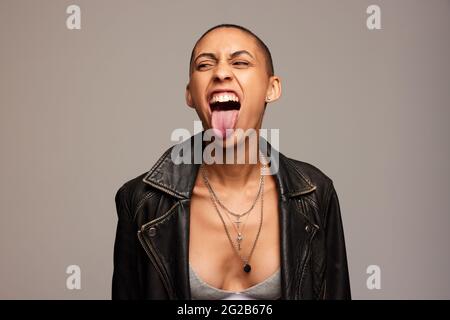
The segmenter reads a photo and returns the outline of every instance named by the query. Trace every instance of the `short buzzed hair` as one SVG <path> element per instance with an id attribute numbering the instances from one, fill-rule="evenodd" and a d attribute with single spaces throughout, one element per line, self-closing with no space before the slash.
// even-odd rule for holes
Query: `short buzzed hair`
<path id="1" fill-rule="evenodd" d="M 254 38 L 262 51 L 265 57 L 266 67 L 267 72 L 269 76 L 274 76 L 274 70 L 272 58 L 270 51 L 264 42 L 256 35 L 248 29 L 239 25 L 231 24 L 219 24 L 207 30 L 196 42 L 192 50 L 190 59 L 189 72 L 189 77 L 192 73 L 192 67 L 193 57 L 195 49 L 198 44 L 207 34 L 216 29 L 221 28 L 232 28 L 240 30 L 248 34 Z"/>

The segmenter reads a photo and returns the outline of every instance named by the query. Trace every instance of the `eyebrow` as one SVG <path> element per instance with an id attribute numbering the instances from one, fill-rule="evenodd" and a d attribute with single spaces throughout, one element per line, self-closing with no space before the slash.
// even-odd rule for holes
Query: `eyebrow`
<path id="1" fill-rule="evenodd" d="M 249 55 L 250 57 L 254 59 L 253 55 L 249 52 L 246 50 L 240 50 L 232 53 L 230 56 L 231 59 L 243 54 Z M 217 61 L 218 60 L 216 56 L 212 53 L 200 53 L 194 60 L 195 63 L 199 58 L 203 57 L 207 57 Z"/>

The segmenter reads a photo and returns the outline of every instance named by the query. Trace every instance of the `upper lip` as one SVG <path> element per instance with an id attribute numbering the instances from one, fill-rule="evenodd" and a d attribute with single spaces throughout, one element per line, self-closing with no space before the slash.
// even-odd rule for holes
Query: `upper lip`
<path id="1" fill-rule="evenodd" d="M 208 98 L 208 104 L 211 99 L 212 96 L 217 93 L 224 92 L 232 92 L 238 97 L 240 104 L 242 100 L 242 98 L 241 96 L 236 90 L 232 89 L 225 88 L 221 88 L 219 89 L 215 89 L 211 91 L 210 92 L 208 95 L 207 100 Z"/>

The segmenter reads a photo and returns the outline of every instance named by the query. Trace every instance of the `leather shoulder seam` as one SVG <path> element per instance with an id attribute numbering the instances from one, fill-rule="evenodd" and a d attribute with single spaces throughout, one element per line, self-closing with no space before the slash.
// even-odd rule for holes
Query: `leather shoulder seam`
<path id="1" fill-rule="evenodd" d="M 156 195 L 156 192 L 152 190 L 153 191 L 148 191 L 139 202 L 136 207 L 134 211 L 133 218 L 132 216 L 133 220 L 135 220 L 138 212 L 141 208 L 145 202 L 146 201 L 151 198 L 155 195 Z"/>
<path id="2" fill-rule="evenodd" d="M 333 181 L 330 179 L 328 183 L 328 185 L 324 194 L 325 208 L 324 215 L 324 219 L 325 229 L 327 226 L 328 212 L 329 210 L 330 202 L 334 187 Z"/>

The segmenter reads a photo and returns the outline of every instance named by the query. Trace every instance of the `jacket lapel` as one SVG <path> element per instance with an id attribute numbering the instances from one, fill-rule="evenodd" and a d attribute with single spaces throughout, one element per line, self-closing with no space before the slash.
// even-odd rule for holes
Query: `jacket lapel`
<path id="1" fill-rule="evenodd" d="M 153 220 L 148 223 L 143 225 L 138 233 L 138 235 L 144 248 L 158 273 L 168 293 L 169 299 L 190 299 L 188 268 L 189 222 L 189 200 L 179 200 L 166 212 L 158 219 Z"/>
<path id="2" fill-rule="evenodd" d="M 276 150 L 271 148 L 271 161 L 279 161 L 276 179 L 279 195 L 280 233 L 280 250 L 282 299 L 302 299 L 301 291 L 303 275 L 310 248 L 310 243 L 318 227 L 314 221 L 312 212 L 307 207 L 303 205 L 305 196 L 315 191 L 316 186 L 300 172 L 296 168 L 291 162 L 292 161 Z"/>

